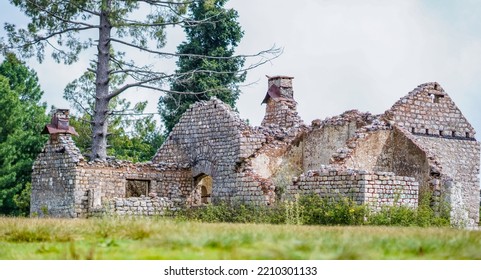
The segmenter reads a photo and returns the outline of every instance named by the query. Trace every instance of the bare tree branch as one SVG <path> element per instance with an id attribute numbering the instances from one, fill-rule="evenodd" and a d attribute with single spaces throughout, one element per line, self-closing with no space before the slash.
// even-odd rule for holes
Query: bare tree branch
<path id="1" fill-rule="evenodd" d="M 255 54 L 241 55 L 237 55 L 228 57 L 212 56 L 207 55 L 189 54 L 183 54 L 157 51 L 146 48 L 114 38 L 109 39 L 113 42 L 115 42 L 150 53 L 155 54 L 166 57 L 190 57 L 197 58 L 212 59 L 225 60 L 229 60 L 237 58 L 244 58 L 257 57 L 262 56 L 268 54 L 278 54 L 282 50 L 274 46 L 268 50 L 264 50 L 259 52 Z"/>

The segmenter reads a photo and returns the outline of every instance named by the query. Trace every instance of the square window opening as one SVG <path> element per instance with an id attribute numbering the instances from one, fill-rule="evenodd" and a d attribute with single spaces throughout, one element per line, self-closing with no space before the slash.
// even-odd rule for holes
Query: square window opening
<path id="1" fill-rule="evenodd" d="M 127 198 L 130 197 L 138 197 L 143 196 L 141 195 L 147 196 L 150 188 L 150 181 L 148 180 L 139 180 L 127 179 L 126 188 L 126 189 L 125 193 Z"/>

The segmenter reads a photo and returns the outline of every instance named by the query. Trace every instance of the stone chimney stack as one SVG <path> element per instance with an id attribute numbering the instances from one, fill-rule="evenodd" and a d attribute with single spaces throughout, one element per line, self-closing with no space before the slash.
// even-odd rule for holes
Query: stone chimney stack
<path id="1" fill-rule="evenodd" d="M 296 108 L 297 104 L 293 97 L 292 77 L 284 76 L 276 76 L 272 77 L 268 77 L 268 90 L 262 104 L 266 103 L 266 113 L 262 122 L 261 126 L 278 126 L 287 129 L 302 124 L 302 121 L 298 115 Z"/>
<path id="2" fill-rule="evenodd" d="M 69 109 L 57 109 L 52 115 L 51 123 L 46 125 L 41 134 L 50 134 L 50 141 L 55 141 L 58 139 L 58 135 L 62 134 L 69 135 L 73 134 L 78 136 L 78 134 L 73 127 L 69 125 Z"/>

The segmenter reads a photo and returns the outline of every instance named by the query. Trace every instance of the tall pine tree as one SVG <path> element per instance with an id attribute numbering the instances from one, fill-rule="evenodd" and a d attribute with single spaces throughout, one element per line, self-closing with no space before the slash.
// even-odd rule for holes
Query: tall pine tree
<path id="1" fill-rule="evenodd" d="M 236 42 L 241 35 L 239 27 L 227 21 L 224 25 L 222 13 L 214 12 L 226 1 L 177 0 L 8 0 L 17 7 L 30 19 L 28 24 L 22 28 L 10 23 L 4 24 L 8 39 L 0 44 L 0 50 L 5 49 L 19 54 L 27 58 L 34 56 L 41 62 L 45 54 L 51 52 L 54 61 L 71 64 L 79 60 L 79 54 L 83 51 L 89 49 L 97 51 L 93 60 L 96 67 L 87 69 L 95 74 L 95 90 L 94 109 L 92 119 L 92 133 L 91 158 L 105 160 L 107 156 L 107 141 L 108 129 L 111 113 L 110 104 L 113 99 L 128 90 L 134 88 L 145 88 L 164 92 L 165 81 L 177 77 L 150 63 L 142 63 L 143 59 L 136 59 L 136 55 L 150 55 L 163 59 L 171 57 L 201 59 L 195 52 L 187 53 L 187 44 L 182 54 L 165 52 L 160 49 L 166 44 L 165 27 L 174 25 L 189 26 L 203 25 L 211 36 L 223 30 L 220 26 L 232 31 L 234 35 L 220 36 L 218 40 L 212 40 L 215 46 L 216 42 L 225 41 L 229 43 Z M 192 21 L 184 17 L 184 13 L 191 4 L 195 13 L 213 10 L 206 19 L 213 23 L 204 25 L 204 21 Z M 243 55 L 261 60 L 248 67 L 252 69 L 271 59 L 265 57 L 273 56 L 280 53 L 278 49 L 271 48 L 256 55 Z M 208 64 L 225 64 L 220 61 L 227 59 L 218 55 L 223 53 L 222 48 L 207 48 L 218 57 L 214 60 L 204 57 Z M 116 76 L 127 76 L 124 83 L 115 89 L 110 86 Z M 225 14 L 236 18 L 232 11 Z M 182 76 L 184 80 L 188 81 L 188 76 Z M 111 68 L 115 63 L 116 69 Z"/>
<path id="2" fill-rule="evenodd" d="M 196 25 L 184 27 L 187 40 L 178 46 L 178 54 L 194 54 L 200 56 L 180 56 L 177 64 L 178 68 L 176 72 L 178 78 L 171 83 L 171 91 L 159 99 L 158 107 L 167 132 L 170 132 L 190 105 L 201 100 L 209 100 L 213 95 L 234 108 L 240 92 L 238 84 L 245 80 L 245 72 L 241 71 L 246 58 L 234 56 L 235 49 L 243 36 L 243 32 L 238 22 L 238 13 L 233 9 L 223 8 L 228 0 L 204 0 L 195 2 L 189 6 L 189 14 L 192 22 L 203 22 Z M 231 57 L 231 59 L 219 59 L 214 57 Z"/>

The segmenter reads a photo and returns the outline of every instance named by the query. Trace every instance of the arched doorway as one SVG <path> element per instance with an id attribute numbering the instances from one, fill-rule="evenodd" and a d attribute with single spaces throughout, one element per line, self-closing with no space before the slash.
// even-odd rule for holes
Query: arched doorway
<path id="1" fill-rule="evenodd" d="M 211 202 L 212 189 L 213 183 L 213 179 L 211 176 L 204 174 L 199 174 L 195 179 L 195 191 L 200 198 L 194 200 L 194 204 L 199 205 L 203 205 L 210 204 Z"/>

